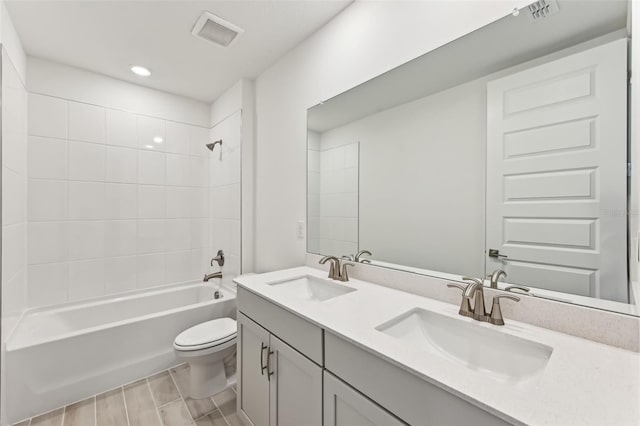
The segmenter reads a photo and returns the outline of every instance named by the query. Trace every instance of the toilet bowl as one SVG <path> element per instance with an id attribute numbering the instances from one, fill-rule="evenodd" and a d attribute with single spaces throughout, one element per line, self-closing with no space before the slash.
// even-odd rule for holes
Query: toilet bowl
<path id="1" fill-rule="evenodd" d="M 236 321 L 230 318 L 221 318 L 201 323 L 182 332 L 175 338 L 174 349 L 178 358 L 190 364 L 190 397 L 194 399 L 206 398 L 222 391 L 230 384 L 225 369 L 224 359 L 235 354 L 237 329 Z"/>

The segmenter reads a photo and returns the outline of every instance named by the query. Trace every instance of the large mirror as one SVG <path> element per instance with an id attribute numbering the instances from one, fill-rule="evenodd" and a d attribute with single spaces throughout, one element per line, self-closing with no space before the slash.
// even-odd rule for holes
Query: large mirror
<path id="1" fill-rule="evenodd" d="M 499 286 L 520 293 L 633 314 L 637 313 L 628 275 L 628 169 L 630 147 L 628 141 L 628 50 L 630 30 L 627 1 L 547 1 L 544 10 L 525 8 L 314 107 L 308 109 L 308 252 L 344 256 L 378 265 L 455 279 L 465 276 L 485 276 L 502 269 Z"/>

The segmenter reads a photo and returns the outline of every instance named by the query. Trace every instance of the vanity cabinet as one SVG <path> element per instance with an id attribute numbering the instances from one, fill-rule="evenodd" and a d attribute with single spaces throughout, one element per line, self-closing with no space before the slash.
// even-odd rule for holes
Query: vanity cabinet
<path id="1" fill-rule="evenodd" d="M 238 385 L 237 412 L 246 426 L 378 426 L 423 425 L 453 425 L 468 424 L 493 426 L 509 424 L 502 420 L 431 383 L 339 337 L 255 294 L 238 287 Z"/>
<path id="2" fill-rule="evenodd" d="M 324 377 L 324 426 L 406 426 L 406 424 L 393 416 L 373 402 L 325 370 Z"/>
<path id="3" fill-rule="evenodd" d="M 320 426 L 322 422 L 322 368 L 301 354 L 246 316 L 240 312 L 238 316 L 238 345 L 240 377 L 238 384 L 238 411 L 245 424 L 257 426 Z"/>

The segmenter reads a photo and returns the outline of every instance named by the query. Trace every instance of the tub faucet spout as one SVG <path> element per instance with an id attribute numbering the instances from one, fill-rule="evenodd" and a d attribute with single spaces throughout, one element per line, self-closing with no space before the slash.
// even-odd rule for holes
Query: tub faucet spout
<path id="1" fill-rule="evenodd" d="M 222 278 L 222 272 L 214 272 L 216 273 L 206 274 L 205 275 L 203 279 L 203 282 L 207 282 L 211 279 L 216 278 Z"/>

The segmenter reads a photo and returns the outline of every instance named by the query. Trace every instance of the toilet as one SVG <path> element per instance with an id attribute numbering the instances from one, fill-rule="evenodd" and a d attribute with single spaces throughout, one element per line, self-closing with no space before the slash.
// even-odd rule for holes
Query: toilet
<path id="1" fill-rule="evenodd" d="M 222 391 L 231 384 L 225 370 L 225 359 L 234 356 L 236 348 L 237 324 L 233 318 L 219 318 L 196 325 L 182 332 L 175 338 L 174 349 L 177 356 L 181 361 L 188 362 L 190 366 L 190 397 L 194 399 L 206 398 Z"/>

